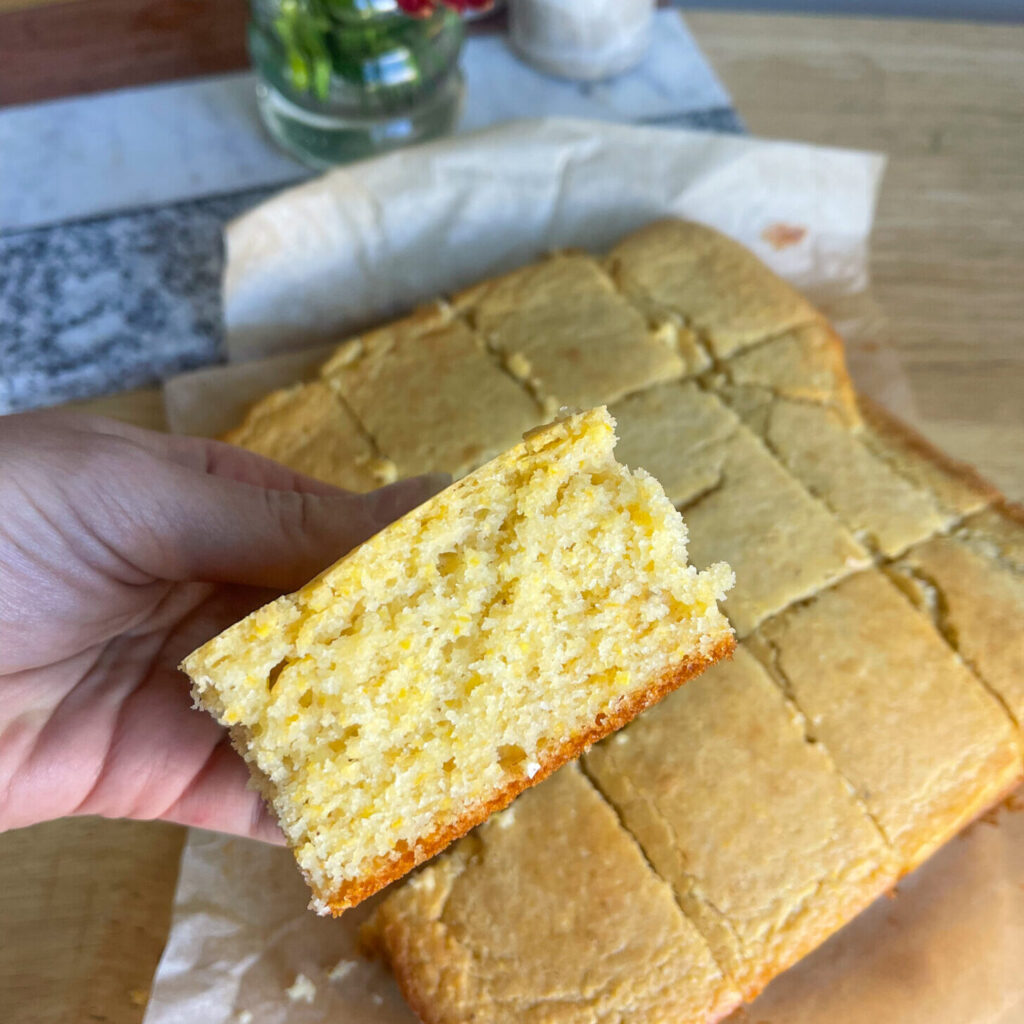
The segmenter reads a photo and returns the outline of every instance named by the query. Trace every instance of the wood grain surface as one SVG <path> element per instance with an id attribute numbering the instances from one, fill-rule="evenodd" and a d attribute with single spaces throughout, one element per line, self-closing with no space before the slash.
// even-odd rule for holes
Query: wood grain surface
<path id="1" fill-rule="evenodd" d="M 1024 499 L 1024 232 L 1024 27 L 699 13 L 687 19 L 754 133 L 881 150 L 891 154 L 872 247 L 876 291 L 890 322 L 890 338 L 908 375 L 917 410 L 916 425 L 943 448 L 977 465 L 1010 495 Z M 0 836 L 0 1006 L 5 1024 L 74 1024 L 91 1021 L 138 1024 L 148 987 L 166 932 L 183 831 L 173 826 L 75 818 Z M 151 427 L 164 425 L 158 392 L 150 389 L 77 405 Z"/>

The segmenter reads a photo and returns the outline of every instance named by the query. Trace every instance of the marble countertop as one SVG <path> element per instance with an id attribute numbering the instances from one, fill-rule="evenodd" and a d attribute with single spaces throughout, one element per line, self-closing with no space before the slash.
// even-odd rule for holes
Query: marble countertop
<path id="1" fill-rule="evenodd" d="M 143 385 L 221 359 L 220 280 L 223 259 L 221 233 L 225 223 L 281 186 L 303 179 L 309 172 L 273 147 L 257 120 L 251 74 L 245 72 L 0 109 L 0 339 L 0 414 Z M 579 84 L 548 78 L 516 60 L 501 34 L 470 38 L 462 54 L 468 101 L 458 130 L 467 131 L 513 117 L 555 115 L 726 131 L 743 130 L 729 99 L 677 12 L 659 10 L 651 50 L 638 69 L 604 83 Z"/>

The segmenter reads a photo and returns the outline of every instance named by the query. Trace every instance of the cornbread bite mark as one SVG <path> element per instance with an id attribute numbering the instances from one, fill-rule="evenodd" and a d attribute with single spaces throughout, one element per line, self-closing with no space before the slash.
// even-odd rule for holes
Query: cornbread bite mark
<path id="1" fill-rule="evenodd" d="M 224 436 L 223 440 L 271 458 L 293 469 L 350 491 L 365 492 L 391 482 L 397 477 L 394 465 L 379 456 L 373 444 L 349 409 L 327 385 L 321 382 L 312 382 L 273 392 L 250 409 L 242 424 Z"/>
<path id="2" fill-rule="evenodd" d="M 459 477 L 512 446 L 542 418 L 540 408 L 493 360 L 480 340 L 446 307 L 437 307 L 344 343 L 321 370 L 322 379 L 342 396 L 384 455 L 394 462 L 400 478 L 430 471 L 443 471 Z"/>
<path id="3" fill-rule="evenodd" d="M 1022 777 L 1021 749 L 1012 723 L 999 704 L 941 638 L 928 619 L 917 611 L 882 573 L 874 570 L 855 575 L 763 624 L 752 647 L 806 717 L 812 737 L 822 743 L 884 833 L 904 871 L 910 871 L 984 809 L 993 804 Z"/>
<path id="4" fill-rule="evenodd" d="M 813 306 L 744 247 L 716 230 L 690 221 L 662 220 L 636 231 L 617 244 L 606 257 L 605 266 L 624 294 L 648 314 L 671 313 L 681 318 L 720 360 L 771 336 L 821 319 Z"/>
<path id="5" fill-rule="evenodd" d="M 472 1020 L 501 1024 L 627 1020 L 634 1024 L 719 1020 L 738 1003 L 738 994 L 721 972 L 703 938 L 677 907 L 669 888 L 647 865 L 638 846 L 576 766 L 569 765 L 464 839 L 384 898 L 372 924 L 371 939 L 388 959 L 406 999 L 425 1024 L 451 1024 Z"/>
<path id="6" fill-rule="evenodd" d="M 894 580 L 930 618 L 941 634 L 1000 700 L 1020 731 L 1024 724 L 1024 567 L 1019 549 L 1014 559 L 1014 545 L 1021 545 L 1024 533 L 1003 508 L 996 506 L 990 511 L 968 518 L 954 535 L 933 538 L 911 549 L 888 570 Z"/>
<path id="7" fill-rule="evenodd" d="M 774 397 L 765 418 L 763 439 L 782 464 L 834 513 L 860 542 L 888 557 L 895 557 L 912 544 L 951 527 L 954 516 L 942 510 L 931 492 L 914 484 L 861 441 L 857 433 L 850 430 L 838 413 L 825 406 Z"/>
<path id="8" fill-rule="evenodd" d="M 506 368 L 529 388 L 549 415 L 561 407 L 588 408 L 607 403 L 656 383 L 682 377 L 686 368 L 677 343 L 677 329 L 666 319 L 655 330 L 639 312 L 619 294 L 611 280 L 591 257 L 577 253 L 563 253 L 464 290 L 452 299 L 455 308 L 505 364 Z"/>
<path id="9" fill-rule="evenodd" d="M 594 747 L 583 757 L 587 773 L 613 805 L 659 875 L 671 884 L 679 903 L 709 943 L 716 959 L 748 1001 L 770 980 L 810 951 L 894 883 L 900 870 L 878 830 L 822 748 L 806 741 L 804 721 L 753 655 L 741 643 L 731 661 L 717 665 L 620 732 Z"/>
<path id="10" fill-rule="evenodd" d="M 225 726 L 265 787 L 321 912 L 339 912 L 406 872 L 579 752 L 733 648 L 732 631 L 717 605 L 733 578 L 720 563 L 701 573 L 686 564 L 686 527 L 656 480 L 615 463 L 613 425 L 605 410 L 595 410 L 531 432 L 518 447 L 443 492 L 356 549 L 299 591 L 263 607 L 191 655 L 183 666 L 193 679 L 195 698 Z"/>

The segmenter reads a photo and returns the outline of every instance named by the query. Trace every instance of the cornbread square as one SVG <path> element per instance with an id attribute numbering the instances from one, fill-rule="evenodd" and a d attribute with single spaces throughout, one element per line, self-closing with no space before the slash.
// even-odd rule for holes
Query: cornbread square
<path id="1" fill-rule="evenodd" d="M 737 582 L 729 600 L 728 615 L 739 636 L 745 636 L 764 619 L 792 603 L 808 597 L 871 561 L 867 552 L 820 502 L 814 499 L 776 460 L 745 427 L 739 427 L 733 437 L 698 454 L 701 459 L 718 458 L 718 481 L 690 502 L 681 503 L 690 531 L 690 554 L 696 564 L 707 564 L 723 558 L 734 568 Z"/>
<path id="2" fill-rule="evenodd" d="M 921 488 L 929 491 L 942 509 L 958 517 L 977 512 L 998 499 L 999 493 L 971 467 L 956 461 L 933 446 L 922 437 L 864 395 L 857 395 L 857 401 L 864 423 L 863 440 L 875 453 L 889 462 L 895 470 Z"/>
<path id="3" fill-rule="evenodd" d="M 371 442 L 347 407 L 327 385 L 321 382 L 313 382 L 272 393 L 251 408 L 241 425 L 224 436 L 224 440 L 273 459 L 297 471 L 350 491 L 365 492 L 395 480 L 395 465 L 378 457 Z"/>
<path id="4" fill-rule="evenodd" d="M 400 477 L 441 470 L 458 478 L 514 443 L 542 419 L 538 405 L 500 368 L 465 324 L 443 310 L 430 310 L 345 343 L 322 369 L 322 378 L 341 395 L 374 440 L 379 450 L 394 463 Z"/>
<path id="5" fill-rule="evenodd" d="M 756 659 L 741 644 L 731 662 L 722 662 L 585 755 L 586 770 L 615 807 L 656 871 L 672 885 L 678 902 L 708 941 L 716 959 L 749 1001 L 769 980 L 811 950 L 897 880 L 898 868 L 879 832 L 820 746 L 807 744 L 803 720 Z"/>
<path id="6" fill-rule="evenodd" d="M 1021 753 L 1012 724 L 998 703 L 915 608 L 882 573 L 873 570 L 852 576 L 805 605 L 788 610 L 761 627 L 765 660 L 808 720 L 810 734 L 823 744 L 881 828 L 906 872 L 914 868 L 952 835 L 1011 788 L 1021 776 Z"/>
<path id="7" fill-rule="evenodd" d="M 620 461 L 632 468 L 643 468 L 655 476 L 676 505 L 684 504 L 719 483 L 724 455 L 721 443 L 738 431 L 738 419 L 717 397 L 704 391 L 693 381 L 660 385 L 630 396 L 615 404 L 610 410 L 616 421 L 619 441 L 616 451 Z"/>
<path id="8" fill-rule="evenodd" d="M 717 397 L 690 382 L 660 386 L 618 402 L 612 409 L 621 437 L 619 454 L 624 464 L 653 471 L 676 506 L 686 510 L 692 556 L 703 565 L 724 557 L 736 570 L 737 583 L 729 598 L 728 615 L 740 636 L 747 634 L 763 619 L 869 562 L 868 554 L 830 512 L 801 486 Z"/>
<path id="9" fill-rule="evenodd" d="M 707 226 L 680 220 L 662 220 L 630 234 L 610 251 L 605 264 L 623 293 L 649 313 L 675 313 L 707 343 L 718 358 L 726 358 L 740 350 L 765 339 L 818 319 L 819 315 L 804 298 L 741 245 Z"/>
<path id="10" fill-rule="evenodd" d="M 895 556 L 914 543 L 949 528 L 954 518 L 940 508 L 932 493 L 903 476 L 862 442 L 858 434 L 851 431 L 838 413 L 825 406 L 778 398 L 772 400 L 763 436 L 773 454 L 815 495 L 819 497 L 861 542 L 887 556 Z"/>
<path id="11" fill-rule="evenodd" d="M 734 386 L 764 388 L 772 395 L 830 406 L 849 427 L 858 424 L 860 419 L 855 394 L 846 367 L 842 341 L 825 320 L 817 321 L 795 328 L 733 356 L 724 366 L 724 378 Z"/>
<path id="12" fill-rule="evenodd" d="M 620 295 L 611 280 L 593 259 L 583 254 L 561 254 L 466 290 L 452 299 L 455 306 L 501 358 L 509 371 L 525 383 L 551 415 L 563 406 L 583 408 L 609 403 L 632 391 L 682 376 L 687 368 L 677 342 L 679 331 L 667 320 L 652 328 L 638 310 Z"/>
<path id="13" fill-rule="evenodd" d="M 640 1024 L 719 1020 L 739 1001 L 698 932 L 678 908 L 667 885 L 650 870 L 636 844 L 575 765 L 569 765 L 437 859 L 383 901 L 373 924 L 376 944 L 383 950 L 409 1003 L 426 1024 L 478 1021 L 490 1024 L 541 1024 L 618 1021 Z"/>
<path id="14" fill-rule="evenodd" d="M 1003 703 L 1019 728 L 1024 728 L 1024 601 L 1024 557 L 1019 549 L 1014 560 L 1013 545 L 1003 534 L 1013 530 L 1019 545 L 1024 543 L 1024 526 L 996 509 L 968 519 L 953 536 L 935 538 L 911 549 L 892 569 L 895 580 L 933 620 L 941 633 Z"/>
<path id="15" fill-rule="evenodd" d="M 612 419 L 601 408 L 534 431 L 519 446 L 449 488 L 360 546 L 296 593 L 280 598 L 233 626 L 185 660 L 196 700 L 232 731 L 234 742 L 261 781 L 322 913 L 344 910 L 432 855 L 560 765 L 732 649 L 731 629 L 716 604 L 731 583 L 730 569 L 720 563 L 700 574 L 686 562 L 686 527 L 656 480 L 615 463 Z"/>

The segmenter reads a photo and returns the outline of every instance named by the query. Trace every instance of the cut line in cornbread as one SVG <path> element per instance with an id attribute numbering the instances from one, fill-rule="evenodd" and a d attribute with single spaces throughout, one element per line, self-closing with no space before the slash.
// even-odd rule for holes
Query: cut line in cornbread
<path id="1" fill-rule="evenodd" d="M 410 317 L 344 343 L 320 371 L 324 381 L 337 391 L 370 435 L 383 456 L 394 462 L 399 478 L 437 470 L 459 477 L 512 446 L 543 418 L 538 404 L 500 367 L 481 342 L 447 306 L 429 307 Z"/>
<path id="2" fill-rule="evenodd" d="M 1014 526 L 1014 510 L 998 506 L 970 517 L 950 536 L 935 537 L 911 549 L 888 570 L 893 579 L 934 622 L 938 630 L 1000 700 L 1020 730 L 1024 730 L 1024 568 L 1024 557 L 1019 526 Z"/>
<path id="3" fill-rule="evenodd" d="M 651 314 L 674 313 L 696 332 L 700 340 L 706 342 L 718 358 L 726 358 L 773 335 L 821 318 L 811 304 L 744 247 L 706 225 L 680 220 L 662 220 L 638 230 L 619 242 L 609 253 L 605 263 L 620 289 L 639 307 Z"/>
<path id="4" fill-rule="evenodd" d="M 787 610 L 763 625 L 752 646 L 808 720 L 811 736 L 822 743 L 884 833 L 905 872 L 910 871 L 984 809 L 988 808 L 1022 778 L 1021 750 L 1013 725 L 994 697 L 952 651 L 930 624 L 880 571 L 870 570 L 850 577 L 801 606 Z"/>
<path id="5" fill-rule="evenodd" d="M 728 567 L 719 563 L 700 573 L 686 562 L 686 527 L 656 480 L 615 462 L 613 420 L 601 409 L 576 415 L 532 433 L 514 449 L 452 486 L 350 553 L 299 591 L 266 605 L 192 654 L 182 666 L 193 679 L 195 699 L 227 727 L 263 786 L 311 888 L 318 912 L 341 912 L 441 849 L 559 766 L 731 650 L 733 635 L 717 604 L 733 581 Z"/>
<path id="6" fill-rule="evenodd" d="M 366 492 L 396 479 L 395 466 L 387 460 L 379 458 L 372 444 L 351 412 L 329 386 L 322 382 L 316 381 L 272 393 L 251 408 L 242 424 L 224 436 L 224 440 L 273 459 L 297 471 L 350 491 Z"/>
<path id="7" fill-rule="evenodd" d="M 453 298 L 453 304 L 498 355 L 508 370 L 526 385 L 551 415 L 563 406 L 585 408 L 610 403 L 624 395 L 663 381 L 682 377 L 687 368 L 678 341 L 679 331 L 665 319 L 655 329 L 618 291 L 596 261 L 584 254 L 567 252 L 465 290 Z"/>
<path id="8" fill-rule="evenodd" d="M 949 528 L 953 516 L 942 510 L 933 494 L 893 468 L 888 461 L 863 442 L 859 432 L 850 430 L 838 412 L 826 406 L 776 397 L 772 398 L 763 426 L 763 440 L 784 466 L 818 497 L 862 543 L 886 556 L 895 557 L 912 544 Z"/>
<path id="9" fill-rule="evenodd" d="M 803 720 L 756 659 L 741 643 L 731 662 L 722 662 L 585 755 L 586 770 L 614 806 L 658 873 L 672 885 L 676 897 L 746 1000 L 751 1000 L 770 979 L 806 954 L 895 882 L 899 868 L 877 829 L 821 747 L 807 743 Z"/>
<path id="10" fill-rule="evenodd" d="M 368 936 L 391 964 L 404 995 L 425 1024 L 542 1024 L 617 1021 L 639 1024 L 719 1020 L 737 1004 L 739 995 L 723 975 L 695 926 L 680 912 L 669 887 L 650 869 L 632 837 L 620 826 L 614 813 L 575 766 L 568 765 L 387 895 L 378 909 Z"/>

